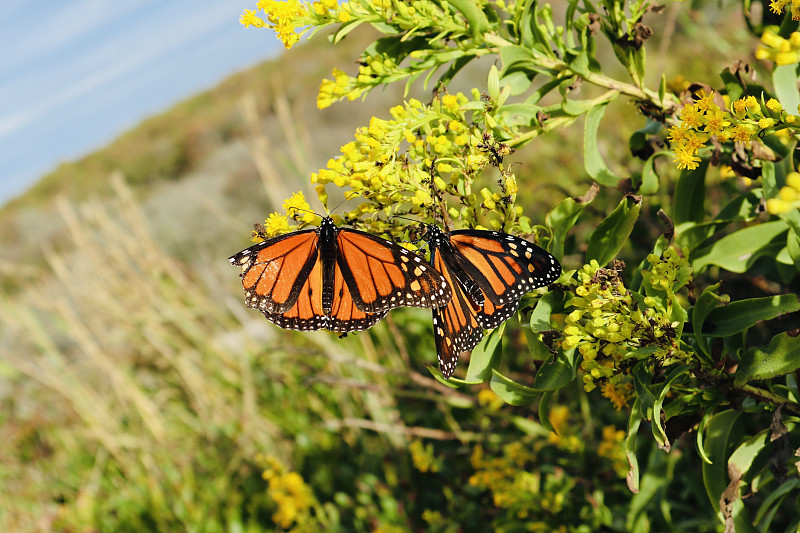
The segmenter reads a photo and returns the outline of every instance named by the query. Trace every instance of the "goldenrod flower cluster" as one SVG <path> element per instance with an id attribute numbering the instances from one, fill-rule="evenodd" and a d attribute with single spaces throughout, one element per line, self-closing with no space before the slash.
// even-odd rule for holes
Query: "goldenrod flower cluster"
<path id="1" fill-rule="evenodd" d="M 757 59 L 773 61 L 776 65 L 789 65 L 794 64 L 800 61 L 800 32 L 793 32 L 788 39 L 784 38 L 777 34 L 777 29 L 773 27 L 769 27 L 763 33 L 761 39 L 762 43 L 756 51 L 755 56 Z"/>
<path id="2" fill-rule="evenodd" d="M 520 210 L 513 205 L 517 187 L 515 175 L 501 169 L 500 192 L 481 191 L 482 202 L 472 191 L 471 183 L 484 168 L 493 164 L 488 154 L 502 144 L 494 141 L 490 134 L 483 132 L 476 123 L 474 113 L 467 108 L 484 110 L 480 94 L 473 95 L 473 101 L 460 93 L 440 95 L 428 106 L 414 99 L 390 109 L 391 119 L 372 118 L 368 127 L 359 128 L 355 134 L 355 140 L 341 147 L 341 155 L 329 160 L 327 167 L 311 175 L 311 181 L 318 185 L 317 190 L 323 196 L 326 183 L 349 190 L 344 192 L 349 199 L 359 195 L 368 201 L 344 217 L 349 220 L 380 211 L 388 214 L 426 211 L 433 206 L 433 194 L 445 193 L 458 197 L 461 208 L 451 210 L 450 215 L 475 224 L 479 216 L 474 205 L 497 215 L 488 222 L 498 229 L 502 220 L 514 219 Z M 386 229 L 378 226 L 373 228 L 378 234 Z M 430 169 L 434 165 L 433 179 Z"/>
<path id="3" fill-rule="evenodd" d="M 623 444 L 625 437 L 625 432 L 622 430 L 617 430 L 615 426 L 608 425 L 603 427 L 602 432 L 602 439 L 597 448 L 597 455 L 610 460 L 614 470 L 621 478 L 625 478 L 628 468 L 628 464 Z"/>
<path id="4" fill-rule="evenodd" d="M 257 0 L 257 10 L 245 10 L 240 19 L 240 23 L 246 26 L 268 27 L 274 30 L 286 48 L 290 48 L 311 27 L 322 27 L 333 24 L 344 24 L 355 21 L 390 24 L 400 33 L 405 31 L 414 32 L 434 31 L 446 35 L 469 34 L 466 20 L 446 2 L 441 3 L 428 0 L 414 0 L 409 2 L 396 0 L 362 0 L 358 2 L 337 2 L 337 0 L 316 0 L 312 2 L 305 2 L 298 0 Z M 266 22 L 256 14 L 260 10 L 268 17 Z"/>
<path id="5" fill-rule="evenodd" d="M 675 249 L 667 249 L 661 258 L 653 254 L 648 257 L 652 269 L 642 271 L 646 296 L 634 294 L 624 286 L 616 268 L 601 268 L 594 259 L 580 270 L 568 306 L 575 309 L 567 315 L 561 345 L 563 349 L 577 348 L 583 356 L 581 367 L 584 371 L 584 387 L 588 391 L 608 382 L 617 385 L 625 375 L 626 366 L 619 364 L 628 359 L 635 359 L 645 348 L 650 357 L 665 365 L 690 358 L 691 354 L 681 349 L 676 329 L 680 322 L 672 319 L 675 303 L 675 292 L 688 281 L 691 270 L 686 259 L 679 256 Z M 616 405 L 627 400 L 623 387 L 604 390 Z"/>
<path id="6" fill-rule="evenodd" d="M 790 10 L 792 19 L 796 21 L 800 19 L 800 0 L 772 0 L 769 4 L 771 11 L 776 14 L 782 14 L 788 4 Z"/>
<path id="7" fill-rule="evenodd" d="M 578 453 L 583 449 L 584 441 L 580 435 L 576 434 L 576 426 L 572 425 L 570 421 L 570 412 L 567 406 L 560 405 L 552 407 L 548 415 L 548 420 L 553 430 L 548 436 L 548 442 L 570 453 Z"/>
<path id="8" fill-rule="evenodd" d="M 797 127 L 800 123 L 800 116 L 788 114 L 777 100 L 771 98 L 765 103 L 765 110 L 753 95 L 733 101 L 729 110 L 722 110 L 715 101 L 714 92 L 702 97 L 694 103 L 685 105 L 680 112 L 680 121 L 669 129 L 669 137 L 678 169 L 696 169 L 700 161 L 699 152 L 713 136 L 721 143 L 730 142 L 747 143 L 761 136 L 771 134 L 788 127 Z"/>
<path id="9" fill-rule="evenodd" d="M 800 209 L 800 173 L 796 172 L 790 172 L 786 178 L 786 185 L 779 190 L 778 197 L 769 199 L 766 206 L 768 211 L 773 214 L 780 214 L 788 212 L 793 209 Z"/>
<path id="10" fill-rule="evenodd" d="M 416 469 L 423 473 L 432 472 L 438 472 L 441 467 L 441 460 L 435 457 L 433 445 L 429 443 L 426 445 L 418 439 L 413 441 L 409 445 L 409 451 L 411 454 L 412 461 Z"/>
<path id="11" fill-rule="evenodd" d="M 311 209 L 302 191 L 295 193 L 289 198 L 284 201 L 283 208 L 286 214 L 275 212 L 269 215 L 264 224 L 263 228 L 259 228 L 254 234 L 254 240 L 262 240 L 267 237 L 274 237 L 298 228 L 289 224 L 289 218 L 300 224 L 305 224 L 310 223 L 318 217 Z"/>
<path id="12" fill-rule="evenodd" d="M 486 458 L 482 446 L 478 445 L 472 450 L 471 463 L 476 472 L 469 478 L 469 484 L 473 487 L 491 492 L 494 505 L 498 507 L 516 511 L 517 518 L 523 519 L 529 516 L 555 515 L 562 511 L 566 502 L 566 496 L 575 484 L 575 480 L 560 470 L 553 473 L 543 473 L 532 467 L 537 457 L 531 448 L 521 443 L 517 442 L 503 446 L 502 457 Z"/>
<path id="13" fill-rule="evenodd" d="M 296 0 L 258 0 L 256 10 L 245 10 L 240 17 L 240 23 L 246 27 L 252 26 L 257 28 L 268 27 L 274 31 L 287 49 L 291 47 L 298 42 L 302 34 L 311 26 L 320 26 L 334 22 L 347 22 L 351 19 L 347 2 L 340 5 L 336 0 L 324 0 L 316 1 L 310 4 Z M 258 11 L 263 12 L 266 17 L 266 21 L 258 15 Z"/>
<path id="14" fill-rule="evenodd" d="M 311 489 L 297 472 L 286 471 L 277 459 L 270 457 L 259 457 L 258 460 L 266 465 L 261 476 L 268 482 L 268 495 L 278 508 L 272 516 L 274 523 L 285 530 L 295 524 L 302 524 L 313 521 L 312 510 L 316 503 Z"/>

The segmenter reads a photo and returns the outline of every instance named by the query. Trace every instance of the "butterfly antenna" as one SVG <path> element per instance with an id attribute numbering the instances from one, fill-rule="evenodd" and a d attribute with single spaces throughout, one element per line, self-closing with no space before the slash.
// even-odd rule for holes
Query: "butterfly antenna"
<path id="1" fill-rule="evenodd" d="M 344 199 L 337 204 L 334 208 L 330 210 L 331 213 L 336 211 L 341 205 L 350 200 L 353 198 L 358 196 L 358 193 L 355 191 L 351 191 L 349 192 L 353 194 L 352 195 L 348 197 L 348 193 L 344 193 Z"/>
<path id="2" fill-rule="evenodd" d="M 287 209 L 287 213 L 288 213 L 292 211 L 300 211 L 312 214 L 321 218 L 325 218 L 326 217 L 314 211 L 309 210 L 307 209 L 296 207 L 291 207 Z M 294 218 L 292 214 L 288 215 L 293 218 Z"/>

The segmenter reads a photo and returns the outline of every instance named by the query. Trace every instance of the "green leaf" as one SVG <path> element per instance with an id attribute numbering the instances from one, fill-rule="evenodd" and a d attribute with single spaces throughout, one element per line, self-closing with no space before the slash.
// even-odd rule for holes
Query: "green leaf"
<path id="1" fill-rule="evenodd" d="M 731 467 L 735 468 L 738 473 L 742 476 L 747 474 L 756 457 L 769 444 L 769 438 L 770 430 L 766 429 L 740 444 L 738 448 L 733 452 L 728 460 L 729 472 Z"/>
<path id="2" fill-rule="evenodd" d="M 541 423 L 527 417 L 519 416 L 512 416 L 511 421 L 519 430 L 528 435 L 547 438 L 552 430 L 549 426 L 549 421 L 546 425 L 542 419 Z"/>
<path id="3" fill-rule="evenodd" d="M 485 336 L 479 344 L 473 349 L 466 375 L 465 381 L 471 383 L 478 382 L 482 382 L 491 377 L 491 370 L 498 367 L 502 352 L 502 338 L 506 323 L 505 322 Z"/>
<path id="4" fill-rule="evenodd" d="M 630 195 L 626 195 L 612 213 L 602 221 L 591 235 L 587 248 L 586 256 L 587 260 L 596 259 L 600 266 L 604 266 L 610 262 L 627 242 L 639 215 L 641 207 L 641 198 Z"/>
<path id="5" fill-rule="evenodd" d="M 650 156 L 645 162 L 642 171 L 641 183 L 637 192 L 642 195 L 649 196 L 657 193 L 659 189 L 659 179 L 655 169 L 655 158 L 670 154 L 664 151 L 659 151 Z"/>
<path id="6" fill-rule="evenodd" d="M 791 495 L 800 488 L 800 480 L 796 478 L 792 479 L 788 479 L 781 485 L 767 495 L 760 506 L 755 518 L 760 531 L 770 531 L 771 522 L 783 500 L 788 496 Z M 784 531 L 797 531 L 797 526 L 799 519 L 795 519 L 795 523 L 794 527 L 789 527 Z"/>
<path id="7" fill-rule="evenodd" d="M 508 378 L 493 368 L 490 384 L 491 389 L 502 399 L 508 404 L 517 406 L 528 404 L 540 396 L 546 391 L 539 390 L 522 385 Z"/>
<path id="8" fill-rule="evenodd" d="M 709 315 L 714 309 L 725 298 L 715 295 L 721 284 L 717 283 L 706 288 L 697 300 L 695 305 L 692 309 L 692 324 L 695 338 L 702 358 L 706 366 L 714 367 L 714 362 L 711 358 L 706 335 L 702 333 L 703 325 Z"/>
<path id="9" fill-rule="evenodd" d="M 534 382 L 534 388 L 538 390 L 545 390 L 550 391 L 560 389 L 573 381 L 577 375 L 577 368 L 576 359 L 577 351 L 574 349 L 564 352 L 559 350 L 545 363 L 541 365 L 537 372 Z"/>
<path id="10" fill-rule="evenodd" d="M 748 270 L 757 259 L 770 251 L 769 243 L 783 232 L 787 231 L 788 227 L 784 221 L 778 220 L 741 229 L 718 240 L 708 247 L 697 252 L 692 263 L 693 268 L 698 271 L 711 264 L 717 265 L 732 272 L 742 273 Z"/>
<path id="11" fill-rule="evenodd" d="M 447 379 L 445 379 L 436 365 L 426 364 L 426 367 L 430 374 L 440 383 L 450 388 L 455 389 L 465 385 L 474 385 L 482 383 L 482 381 L 471 382 L 454 377 Z"/>
<path id="12" fill-rule="evenodd" d="M 634 385 L 640 405 L 641 414 L 644 419 L 650 421 L 653 415 L 653 408 L 655 404 L 656 398 L 650 388 L 650 383 L 652 378 L 647 369 L 645 361 L 640 361 L 632 368 L 631 373 Z"/>
<path id="13" fill-rule="evenodd" d="M 550 401 L 554 395 L 554 391 L 546 391 L 542 396 L 539 402 L 538 409 L 538 415 L 541 425 L 545 427 L 548 431 L 553 432 L 555 431 L 549 419 L 549 407 Z"/>
<path id="14" fill-rule="evenodd" d="M 668 450 L 670 446 L 669 441 L 662 423 L 662 407 L 667 394 L 674 383 L 679 380 L 689 376 L 690 367 L 687 365 L 681 365 L 670 372 L 666 380 L 661 385 L 656 399 L 653 406 L 653 413 L 651 423 L 653 426 L 654 435 L 659 442 L 664 442 L 661 446 Z"/>
<path id="15" fill-rule="evenodd" d="M 719 512 L 719 500 L 728 483 L 727 472 L 727 459 L 733 446 L 740 441 L 743 431 L 739 419 L 741 412 L 728 410 L 716 414 L 710 419 L 706 427 L 705 450 L 712 464 L 703 463 L 702 468 L 703 479 L 707 494 L 715 512 Z"/>
<path id="16" fill-rule="evenodd" d="M 764 320 L 770 320 L 784 314 L 800 310 L 800 302 L 795 294 L 785 294 L 767 297 L 747 299 L 736 301 L 715 309 L 708 315 L 707 322 L 712 326 L 705 335 L 713 337 L 727 337 L 743 331 Z"/>
<path id="17" fill-rule="evenodd" d="M 791 113 L 798 109 L 800 102 L 800 95 L 797 88 L 797 79 L 796 64 L 781 65 L 774 68 L 772 75 L 772 80 L 774 85 L 775 93 L 782 106 Z"/>
<path id="18" fill-rule="evenodd" d="M 498 108 L 497 112 L 497 116 L 508 115 L 505 121 L 507 125 L 529 125 L 537 123 L 537 114 L 542 108 L 536 105 L 521 103 L 511 103 Z"/>
<path id="19" fill-rule="evenodd" d="M 487 85 L 487 91 L 489 95 L 492 100 L 497 100 L 500 95 L 499 73 L 496 66 L 492 64 L 488 78 Z"/>
<path id="20" fill-rule="evenodd" d="M 596 196 L 598 188 L 593 186 L 582 199 L 566 198 L 557 204 L 546 216 L 546 224 L 552 233 L 552 237 L 550 245 L 550 252 L 558 259 L 562 258 L 564 251 L 564 246 L 567 235 L 579 218 L 586 206 L 590 204 Z"/>
<path id="21" fill-rule="evenodd" d="M 480 8 L 478 3 L 473 0 L 448 0 L 448 3 L 460 12 L 464 16 L 471 31 L 473 38 L 479 43 L 483 42 L 483 35 L 490 30 L 490 23 L 484 12 Z"/>
<path id="22" fill-rule="evenodd" d="M 629 466 L 629 470 L 627 476 L 627 483 L 629 488 L 634 494 L 639 492 L 639 469 L 638 460 L 636 456 L 636 439 L 642 418 L 640 407 L 640 400 L 637 398 L 632 406 L 628 424 L 627 433 L 625 444 L 625 451 Z"/>
<path id="23" fill-rule="evenodd" d="M 530 327 L 532 332 L 538 333 L 552 329 L 551 323 L 550 319 L 554 303 L 561 296 L 555 291 L 549 291 L 540 298 L 536 304 L 533 311 L 530 316 Z"/>
<path id="24" fill-rule="evenodd" d="M 600 153 L 598 146 L 598 130 L 606 109 L 606 105 L 596 105 L 589 110 L 586 120 L 584 132 L 584 164 L 587 174 L 600 184 L 609 187 L 615 187 L 619 183 L 620 179 L 608 169 Z"/>
<path id="25" fill-rule="evenodd" d="M 746 351 L 742 357 L 734 378 L 735 386 L 740 387 L 749 382 L 753 381 L 766 380 L 792 373 L 800 369 L 800 336 L 791 336 L 787 331 L 774 336 L 768 346 L 754 347 Z"/>
<path id="26" fill-rule="evenodd" d="M 787 233 L 787 251 L 792 260 L 796 270 L 800 271 L 800 238 L 794 231 Z"/>
<path id="27" fill-rule="evenodd" d="M 681 224 L 685 222 L 701 222 L 705 215 L 704 203 L 705 199 L 705 176 L 709 162 L 703 159 L 695 170 L 683 170 L 675 186 L 673 205 L 673 214 L 672 218 L 675 225 Z"/>

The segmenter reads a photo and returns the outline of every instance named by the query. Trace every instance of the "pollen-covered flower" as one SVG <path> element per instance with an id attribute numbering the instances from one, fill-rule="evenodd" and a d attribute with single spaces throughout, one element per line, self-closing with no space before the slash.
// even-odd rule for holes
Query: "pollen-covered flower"
<path id="1" fill-rule="evenodd" d="M 259 28 L 265 25 L 265 21 L 256 15 L 256 10 L 244 10 L 243 14 L 240 17 L 239 21 L 243 26 L 247 27 L 251 26 Z"/>
<path id="2" fill-rule="evenodd" d="M 287 232 L 290 228 L 287 217 L 285 215 L 278 213 L 272 213 L 265 221 L 264 229 L 266 234 L 270 237 L 273 237 L 281 234 Z"/>
<path id="3" fill-rule="evenodd" d="M 312 222 L 316 216 L 311 210 L 310 206 L 306 200 L 302 191 L 295 193 L 283 203 L 283 207 L 289 217 L 300 220 L 307 223 Z"/>
<path id="4" fill-rule="evenodd" d="M 297 29 L 306 26 L 311 22 L 308 16 L 309 14 L 306 5 L 297 0 L 258 0 L 257 4 L 257 8 L 266 14 L 268 22 L 268 26 L 274 30 L 287 49 L 290 48 L 299 40 L 300 35 L 296 33 Z"/>
<path id="5" fill-rule="evenodd" d="M 277 508 L 272 518 L 276 525 L 286 530 L 296 524 L 310 525 L 313 506 L 318 505 L 311 489 L 297 472 L 287 471 L 275 457 L 266 457 L 259 460 L 266 465 L 262 472 L 262 478 L 268 482 L 267 495 L 274 503 Z"/>
<path id="6" fill-rule="evenodd" d="M 664 365 L 691 357 L 679 346 L 679 338 L 672 324 L 674 292 L 688 282 L 691 270 L 687 261 L 671 248 L 660 258 L 654 255 L 648 258 L 652 266 L 650 271 L 642 271 L 647 297 L 642 300 L 637 298 L 623 285 L 618 268 L 602 268 L 593 260 L 579 271 L 568 307 L 574 309 L 566 315 L 561 344 L 563 350 L 577 348 L 583 357 L 581 367 L 584 371 L 584 385 L 587 391 L 600 384 L 616 383 L 623 371 L 620 362 L 635 356 L 635 351 L 646 347 L 652 351 L 650 356 Z M 654 298 L 649 293 L 659 296 Z"/>

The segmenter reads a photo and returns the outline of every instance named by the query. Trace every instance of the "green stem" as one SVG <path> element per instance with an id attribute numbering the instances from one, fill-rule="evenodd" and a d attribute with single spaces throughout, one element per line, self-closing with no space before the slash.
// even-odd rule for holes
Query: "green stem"
<path id="1" fill-rule="evenodd" d="M 744 395 L 770 404 L 776 406 L 782 405 L 783 409 L 797 415 L 800 415 L 800 406 L 787 400 L 787 399 L 774 394 L 766 390 L 755 387 L 751 385 L 745 385 L 739 389 Z"/>
<path id="2" fill-rule="evenodd" d="M 509 146 L 518 146 L 524 144 L 540 135 L 559 128 L 567 126 L 573 123 L 578 118 L 575 116 L 565 116 L 546 120 L 542 127 L 533 129 L 513 139 L 506 141 Z M 611 90 L 589 101 L 595 106 L 604 104 L 614 99 L 620 93 L 615 90 Z"/>
<path id="3" fill-rule="evenodd" d="M 632 84 L 623 82 L 595 72 L 588 71 L 582 75 L 571 71 L 568 64 L 560 60 L 540 55 L 532 55 L 532 62 L 542 68 L 565 74 L 578 76 L 587 82 L 637 99 L 650 102 L 657 107 L 666 111 L 676 110 L 680 105 L 678 101 L 671 97 L 662 102 L 659 98 L 657 91 L 640 88 Z M 495 34 L 487 33 L 484 37 L 485 42 L 496 47 L 495 53 L 499 53 L 500 49 L 514 44 Z"/>

